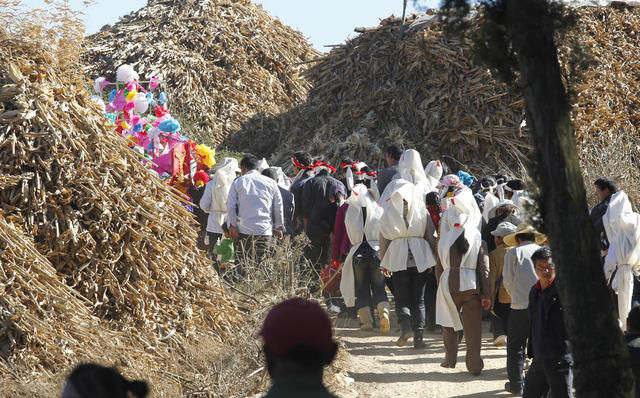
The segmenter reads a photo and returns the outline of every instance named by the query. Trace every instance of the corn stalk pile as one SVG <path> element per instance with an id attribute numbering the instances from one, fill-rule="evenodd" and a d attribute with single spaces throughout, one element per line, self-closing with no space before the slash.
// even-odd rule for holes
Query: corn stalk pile
<path id="1" fill-rule="evenodd" d="M 86 74 L 90 77 L 105 76 L 114 82 L 112 73 L 123 63 L 131 64 L 144 79 L 155 75 L 165 82 L 173 113 L 177 114 L 186 132 L 208 144 L 219 144 L 229 134 L 238 131 L 245 121 L 256 114 L 271 116 L 286 111 L 304 99 L 309 85 L 299 74 L 306 69 L 306 62 L 318 55 L 308 44 L 303 36 L 270 16 L 260 7 L 247 0 L 216 0 L 194 1 L 182 0 L 152 1 L 145 7 L 123 18 L 119 22 L 88 38 L 83 56 Z"/>
<path id="2" fill-rule="evenodd" d="M 122 337 L 128 357 L 135 358 L 137 350 L 157 356 L 203 334 L 222 342 L 234 334 L 243 317 L 225 293 L 205 254 L 196 248 L 195 219 L 185 208 L 183 200 L 149 172 L 136 153 L 128 149 L 125 142 L 104 126 L 104 118 L 84 89 L 82 75 L 61 75 L 51 55 L 40 46 L 13 39 L 0 33 L 0 362 L 6 361 L 12 373 L 18 371 L 11 364 L 27 364 L 27 373 L 47 369 L 54 372 L 57 366 L 85 357 L 82 352 L 94 350 L 92 358 L 105 358 L 118 339 L 102 338 L 110 347 L 107 353 L 91 339 L 104 337 L 97 323 L 107 332 Z"/>
<path id="3" fill-rule="evenodd" d="M 90 311 L 91 307 L 90 302 L 64 283 L 51 263 L 37 251 L 31 237 L 26 236 L 19 225 L 15 225 L 0 215 L 0 309 L 0 359 L 0 373 L 20 377 L 22 372 L 36 372 L 51 376 L 57 371 L 57 367 L 77 358 L 95 358 L 100 349 L 111 347 L 108 351 L 116 351 L 123 338 L 120 334 L 108 331 Z M 145 353 L 129 344 L 127 348 L 131 351 L 132 359 L 136 351 Z"/>
<path id="4" fill-rule="evenodd" d="M 230 141 L 234 146 L 250 148 L 261 156 L 275 149 L 275 160 L 287 160 L 293 149 L 304 148 L 333 160 L 348 156 L 370 162 L 382 161 L 385 147 L 393 142 L 418 149 L 426 159 L 446 154 L 463 163 L 472 163 L 476 166 L 503 164 L 514 165 L 527 156 L 530 146 L 520 128 L 523 118 L 523 101 L 505 85 L 497 83 L 487 70 L 474 66 L 470 47 L 459 39 L 445 38 L 438 24 L 428 24 L 426 28 L 401 30 L 401 20 L 392 17 L 383 21 L 378 28 L 360 30 L 361 34 L 318 60 L 306 73 L 312 83 L 307 102 L 286 114 L 270 119 L 257 117 Z"/>
<path id="5" fill-rule="evenodd" d="M 239 148 L 247 148 L 261 156 L 272 156 L 272 162 L 287 164 L 291 152 L 303 148 L 336 160 L 349 156 L 379 165 L 382 161 L 382 152 L 389 143 L 395 142 L 420 150 L 426 159 L 440 157 L 456 168 L 466 168 L 476 173 L 519 170 L 530 156 L 531 145 L 526 128 L 521 128 L 524 117 L 524 102 L 516 90 L 496 81 L 490 72 L 476 64 L 468 42 L 444 35 L 442 24 L 424 17 L 419 20 L 410 17 L 404 31 L 399 20 L 393 17 L 383 21 L 378 28 L 357 29 L 361 34 L 322 57 L 305 73 L 312 85 L 306 103 L 274 118 L 257 115 L 228 143 Z M 637 163 L 640 158 L 638 142 L 640 138 L 640 111 L 638 93 L 640 89 L 639 36 L 640 8 L 578 8 L 579 20 L 571 35 L 575 35 L 595 61 L 581 74 L 568 73 L 575 54 L 564 40 L 560 45 L 560 57 L 574 98 L 573 116 L 583 167 L 589 179 L 598 174 L 606 174 L 628 182 L 625 188 L 630 189 L 640 183 Z M 609 158 L 605 153 L 618 154 Z"/>

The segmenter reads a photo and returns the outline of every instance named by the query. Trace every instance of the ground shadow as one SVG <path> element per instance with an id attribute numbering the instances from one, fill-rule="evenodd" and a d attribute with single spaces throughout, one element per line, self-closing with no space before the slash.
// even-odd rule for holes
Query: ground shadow
<path id="1" fill-rule="evenodd" d="M 392 358 L 387 360 L 380 360 L 381 363 L 388 364 L 412 365 L 416 364 L 433 363 L 439 363 L 443 361 L 443 358 L 419 358 L 397 359 Z M 503 355 L 482 355 L 483 360 L 484 359 L 499 358 L 503 358 Z M 462 359 L 462 363 L 464 362 L 464 358 L 460 358 Z"/>
<path id="2" fill-rule="evenodd" d="M 464 364 L 458 364 L 459 372 L 413 372 L 391 373 L 363 373 L 349 372 L 349 376 L 357 382 L 364 383 L 401 383 L 424 382 L 435 382 L 462 383 L 471 382 L 475 380 L 501 380 L 505 378 L 504 369 L 492 369 L 485 371 L 479 376 L 475 377 L 468 373 L 464 367 Z"/>

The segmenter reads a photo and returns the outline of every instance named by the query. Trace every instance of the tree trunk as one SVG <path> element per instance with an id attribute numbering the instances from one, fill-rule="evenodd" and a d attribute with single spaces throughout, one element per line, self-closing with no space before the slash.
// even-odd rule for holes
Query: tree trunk
<path id="1" fill-rule="evenodd" d="M 633 378 L 629 365 L 628 354 L 614 315 L 613 306 L 604 277 L 594 232 L 589 218 L 583 180 L 576 149 L 576 144 L 571 123 L 568 95 L 562 81 L 553 28 L 548 17 L 546 0 L 507 0 L 507 30 L 518 59 L 526 105 L 528 122 L 536 148 L 537 168 L 533 173 L 540 187 L 539 203 L 544 222 L 544 229 L 550 239 L 558 274 L 558 286 L 565 311 L 565 323 L 573 351 L 576 393 L 578 398 L 593 397 L 631 397 L 633 392 Z"/>

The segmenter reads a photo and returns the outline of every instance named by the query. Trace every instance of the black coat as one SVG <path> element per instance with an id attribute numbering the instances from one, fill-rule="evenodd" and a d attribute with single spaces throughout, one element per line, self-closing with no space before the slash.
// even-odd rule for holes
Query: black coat
<path id="1" fill-rule="evenodd" d="M 307 233 L 310 239 L 327 237 L 334 229 L 337 210 L 337 205 L 331 196 L 331 186 L 338 184 L 342 185 L 342 183 L 334 178 L 324 173 L 321 173 L 305 183 L 303 187 L 302 202 L 303 200 L 302 216 L 308 220 Z"/>
<path id="2" fill-rule="evenodd" d="M 599 244 L 599 249 L 602 251 L 608 250 L 609 244 L 608 237 L 607 237 L 602 218 L 606 213 L 608 209 L 610 197 L 599 203 L 591 210 L 590 214 L 590 218 L 592 222 L 597 235 L 597 239 Z"/>
<path id="3" fill-rule="evenodd" d="M 205 186 L 198 188 L 194 187 L 190 188 L 190 194 L 192 203 L 194 203 L 193 212 L 197 219 L 200 226 L 201 230 L 206 230 L 208 219 L 208 214 L 203 211 L 199 206 L 200 201 L 203 195 L 205 190 Z"/>
<path id="4" fill-rule="evenodd" d="M 567 336 L 564 321 L 564 311 L 555 282 L 545 289 L 541 289 L 540 282 L 533 286 L 530 292 L 529 299 L 529 308 L 531 323 L 531 332 L 528 345 L 528 351 L 529 357 L 541 356 L 541 359 L 562 359 L 567 352 Z"/>
<path id="5" fill-rule="evenodd" d="M 294 201 L 295 205 L 294 212 L 294 223 L 297 223 L 298 225 L 302 225 L 303 214 L 302 214 L 304 206 L 303 197 L 303 192 L 304 184 L 312 178 L 313 178 L 313 173 L 310 171 L 305 171 L 300 177 L 299 179 L 292 184 L 289 190 L 294 196 Z"/>

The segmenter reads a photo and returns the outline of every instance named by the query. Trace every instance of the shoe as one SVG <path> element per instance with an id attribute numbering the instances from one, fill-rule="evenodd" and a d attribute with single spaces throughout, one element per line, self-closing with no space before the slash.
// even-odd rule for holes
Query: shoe
<path id="1" fill-rule="evenodd" d="M 379 320 L 380 333 L 385 335 L 389 334 L 391 325 L 390 324 L 390 314 L 389 303 L 385 301 L 379 303 L 377 307 Z"/>
<path id="2" fill-rule="evenodd" d="M 503 347 L 507 345 L 507 336 L 503 335 L 497 336 L 493 343 L 494 346 L 499 347 Z"/>
<path id="3" fill-rule="evenodd" d="M 363 307 L 359 309 L 358 310 L 358 317 L 360 321 L 361 326 L 360 327 L 361 330 L 365 331 L 369 331 L 373 329 L 373 320 L 371 315 L 371 311 L 369 307 Z"/>
<path id="4" fill-rule="evenodd" d="M 415 349 L 422 349 L 426 348 L 426 344 L 423 339 L 423 332 L 421 331 L 417 331 L 419 332 L 414 332 L 414 337 L 413 341 L 414 345 L 413 345 Z"/>
<path id="5" fill-rule="evenodd" d="M 453 363 L 446 361 L 442 363 L 441 362 L 440 367 L 444 368 L 448 368 L 452 369 L 456 367 L 456 363 Z"/>
<path id="6" fill-rule="evenodd" d="M 396 342 L 396 345 L 402 347 L 406 346 L 408 344 L 408 340 L 412 337 L 412 332 L 408 331 L 407 332 L 403 332 L 399 338 Z"/>
<path id="7" fill-rule="evenodd" d="M 510 382 L 506 382 L 505 385 L 505 390 L 513 395 L 518 396 L 522 396 L 522 387 L 519 388 L 519 389 L 514 386 L 512 387 L 511 383 Z"/>

